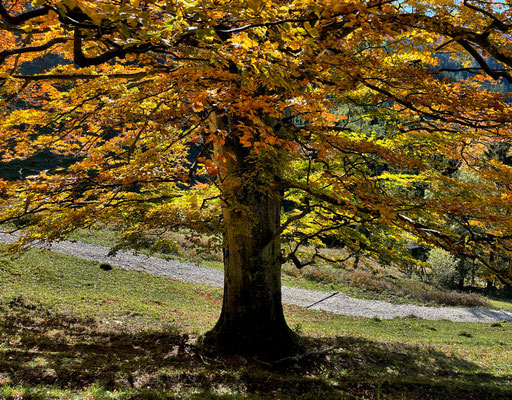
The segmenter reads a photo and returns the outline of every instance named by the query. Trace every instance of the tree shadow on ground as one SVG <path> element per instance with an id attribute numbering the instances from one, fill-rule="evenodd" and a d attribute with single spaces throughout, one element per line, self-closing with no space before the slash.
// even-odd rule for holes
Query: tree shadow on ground
<path id="1" fill-rule="evenodd" d="M 0 319 L 0 398 L 3 387 L 22 387 L 21 398 L 39 400 L 53 398 L 49 389 L 72 393 L 86 393 L 93 398 L 107 398 L 106 392 L 116 392 L 119 399 L 161 399 L 170 398 L 203 399 L 278 398 L 341 399 L 345 398 L 500 399 L 512 398 L 512 378 L 494 376 L 472 363 L 425 346 L 419 347 L 395 343 L 386 343 L 351 337 L 307 340 L 309 348 L 330 348 L 325 352 L 314 352 L 298 361 L 292 359 L 273 365 L 241 357 L 226 357 L 206 353 L 191 343 L 187 335 L 183 335 L 173 328 L 153 330 L 99 324 L 92 320 L 81 320 L 62 315 L 54 315 L 35 306 L 16 300 L 10 303 Z"/>

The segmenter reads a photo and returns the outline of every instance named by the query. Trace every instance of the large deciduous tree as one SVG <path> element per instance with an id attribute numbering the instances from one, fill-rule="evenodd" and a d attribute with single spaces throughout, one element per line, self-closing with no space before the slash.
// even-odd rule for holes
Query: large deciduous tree
<path id="1" fill-rule="evenodd" d="M 21 170 L 18 179 L 0 180 L 0 220 L 24 228 L 17 246 L 63 238 L 75 229 L 107 223 L 122 230 L 120 246 L 136 246 L 153 234 L 155 247 L 169 245 L 166 231 L 184 230 L 194 237 L 221 235 L 225 268 L 224 300 L 220 320 L 205 339 L 227 351 L 279 356 L 297 351 L 297 340 L 285 322 L 281 301 L 280 272 L 282 261 L 292 260 L 298 267 L 317 259 L 329 259 L 321 249 L 334 241 L 352 253 L 385 254 L 392 258 L 404 257 L 396 243 L 414 238 L 481 261 L 492 268 L 485 255 L 490 251 L 510 253 L 512 171 L 498 160 L 484 165 L 486 145 L 510 140 L 511 107 L 503 82 L 512 82 L 511 10 L 508 2 L 444 0 L 122 0 L 103 2 L 93 0 L 5 1 L 0 2 L 0 148 L 3 165 L 49 151 L 65 157 L 65 162 L 34 174 Z M 440 60 L 448 54 L 468 79 L 450 79 Z M 454 167 L 471 171 L 478 177 L 469 182 L 452 173 Z M 306 244 L 315 248 L 307 260 L 300 250 Z"/>

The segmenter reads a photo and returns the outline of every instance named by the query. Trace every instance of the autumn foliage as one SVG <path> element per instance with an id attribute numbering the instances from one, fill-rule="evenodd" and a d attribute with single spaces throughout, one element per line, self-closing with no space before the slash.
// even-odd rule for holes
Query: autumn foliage
<path id="1" fill-rule="evenodd" d="M 326 259 L 321 249 L 333 243 L 347 248 L 349 254 L 385 255 L 396 262 L 408 258 L 404 244 L 414 241 L 441 247 L 463 258 L 475 259 L 507 284 L 511 276 L 501 272 L 497 259 L 509 258 L 512 242 L 512 167 L 500 160 L 484 157 L 490 145 L 510 142 L 512 113 L 505 83 L 512 83 L 511 8 L 504 2 L 465 1 L 299 0 L 94 1 L 88 0 L 40 1 L 0 1 L 0 149 L 3 164 L 31 157 L 47 149 L 74 161 L 28 175 L 22 171 L 18 180 L 0 180 L 0 221 L 15 223 L 24 230 L 18 245 L 62 238 L 78 227 L 113 226 L 122 231 L 120 246 L 136 246 L 141 237 L 154 236 L 156 245 L 165 245 L 167 231 L 179 230 L 221 239 L 228 263 L 250 270 L 251 279 L 279 291 L 279 276 L 261 277 L 288 259 L 299 265 Z M 470 78 L 453 80 L 440 65 L 441 57 L 451 57 Z M 59 58 L 59 64 L 44 69 L 44 61 L 50 54 Z M 301 254 L 301 244 L 317 248 L 314 254 Z M 25 73 L 27 65 L 42 65 L 37 73 Z M 272 302 L 268 307 L 280 307 L 280 297 Z"/>

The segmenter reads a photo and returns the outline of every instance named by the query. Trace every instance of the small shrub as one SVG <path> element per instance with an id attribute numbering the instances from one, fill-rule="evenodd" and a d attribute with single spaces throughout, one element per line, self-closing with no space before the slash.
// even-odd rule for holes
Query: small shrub
<path id="1" fill-rule="evenodd" d="M 457 267 L 458 261 L 456 257 L 446 251 L 439 249 L 432 249 L 429 253 L 427 261 L 431 268 L 432 272 L 432 279 L 434 284 L 445 289 L 451 289 L 455 287 L 455 281 L 457 277 Z"/>
<path id="2" fill-rule="evenodd" d="M 339 282 L 338 278 L 335 273 L 330 273 L 329 271 L 318 268 L 312 268 L 303 271 L 302 276 L 306 279 L 310 281 L 319 283 L 330 284 Z"/>
<path id="3" fill-rule="evenodd" d="M 474 307 L 491 307 L 491 304 L 483 297 L 475 293 L 461 293 L 451 290 L 444 290 L 433 288 L 422 293 L 421 298 L 425 301 L 443 305 L 451 306 Z"/>
<path id="4" fill-rule="evenodd" d="M 300 276 L 301 275 L 300 270 L 295 267 L 296 266 L 288 265 L 283 265 L 283 270 L 282 268 L 283 273 L 289 276 L 296 278 Z"/>
<path id="5" fill-rule="evenodd" d="M 376 276 L 372 273 L 366 272 L 359 270 L 357 270 L 350 273 L 350 279 L 352 285 L 357 287 L 362 290 L 377 293 L 394 293 L 394 285 L 382 276 Z"/>

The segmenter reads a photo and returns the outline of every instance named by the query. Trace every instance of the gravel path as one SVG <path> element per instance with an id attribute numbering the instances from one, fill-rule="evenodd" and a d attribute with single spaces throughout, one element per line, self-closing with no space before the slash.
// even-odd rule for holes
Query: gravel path
<path id="1" fill-rule="evenodd" d="M 384 319 L 391 319 L 397 317 L 415 316 L 426 319 L 444 319 L 459 322 L 483 322 L 512 321 L 512 313 L 501 310 L 420 306 L 407 304 L 394 304 L 380 301 L 356 299 L 337 292 L 323 292 L 283 286 L 282 291 L 283 302 L 300 306 L 344 315 L 368 317 L 378 317 Z M 223 271 L 211 269 L 177 261 L 142 255 L 135 255 L 130 252 L 121 251 L 115 256 L 109 257 L 107 247 L 72 241 L 61 241 L 45 247 L 53 251 L 100 262 L 106 262 L 127 269 L 142 270 L 150 273 L 175 279 L 186 282 L 197 283 L 218 287 L 223 287 Z M 7 243 L 14 241 L 14 236 L 0 232 L 0 242 Z"/>

